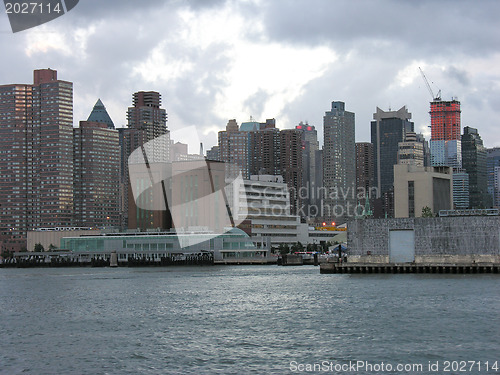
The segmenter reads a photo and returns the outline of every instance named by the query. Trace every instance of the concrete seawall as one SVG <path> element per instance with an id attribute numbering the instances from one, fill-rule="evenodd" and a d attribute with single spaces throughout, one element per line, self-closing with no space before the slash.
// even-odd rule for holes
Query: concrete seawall
<path id="1" fill-rule="evenodd" d="M 354 220 L 348 223 L 348 245 L 349 263 L 374 264 L 383 264 L 396 263 L 399 258 L 405 258 L 404 263 L 453 264 L 500 263 L 500 216 L 465 216 L 461 217 L 374 219 Z"/>

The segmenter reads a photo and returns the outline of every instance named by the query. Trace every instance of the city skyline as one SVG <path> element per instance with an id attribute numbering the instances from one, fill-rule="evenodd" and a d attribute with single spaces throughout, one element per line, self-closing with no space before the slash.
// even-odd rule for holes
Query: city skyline
<path id="1" fill-rule="evenodd" d="M 51 66 L 74 83 L 74 126 L 87 117 L 97 99 L 101 98 L 117 128 L 125 126 L 130 92 L 153 90 L 163 93 L 164 106 L 169 114 L 169 129 L 174 130 L 191 125 L 197 125 L 206 150 L 217 143 L 217 133 L 229 119 L 236 118 L 240 124 L 252 116 L 259 121 L 275 117 L 283 129 L 291 129 L 304 120 L 317 127 L 320 143 L 323 138 L 321 126 L 324 109 L 333 100 L 344 100 L 356 115 L 356 141 L 368 141 L 371 116 L 377 105 L 385 110 L 407 106 L 413 117 L 416 132 L 428 132 L 430 96 L 420 75 L 419 66 L 424 70 L 434 90 L 441 89 L 443 101 L 456 97 L 462 102 L 462 125 L 481 129 L 486 147 L 500 146 L 500 139 L 495 133 L 495 120 L 498 116 L 499 79 L 498 66 L 498 26 L 493 15 L 498 13 L 499 3 L 484 1 L 471 9 L 466 2 L 453 3 L 452 12 L 447 2 L 414 4 L 388 1 L 374 4 L 368 2 L 356 7 L 345 2 L 311 4 L 299 2 L 284 7 L 279 1 L 265 6 L 258 0 L 241 3 L 218 1 L 209 2 L 165 3 L 157 2 L 139 6 L 132 2 L 122 2 L 119 7 L 88 0 L 68 14 L 48 24 L 15 34 L 11 34 L 6 14 L 0 18 L 0 39 L 5 51 L 0 82 L 30 82 L 30 71 Z M 141 25 L 126 31 L 120 26 L 124 23 Z M 431 28 L 425 20 L 432 13 L 434 23 Z M 411 14 L 411 17 L 391 17 L 397 14 Z M 325 14 L 338 22 L 326 22 Z M 15 71 L 4 67 L 17 66 Z"/>

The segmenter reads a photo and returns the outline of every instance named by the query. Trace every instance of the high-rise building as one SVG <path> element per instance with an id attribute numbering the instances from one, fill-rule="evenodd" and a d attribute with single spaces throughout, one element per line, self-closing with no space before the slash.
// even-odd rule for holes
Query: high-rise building
<path id="1" fill-rule="evenodd" d="M 430 152 L 430 164 L 433 166 L 447 166 L 452 167 L 454 172 L 453 183 L 453 194 L 454 206 L 457 208 L 463 208 L 469 201 L 469 194 L 464 191 L 465 187 L 469 186 L 469 178 L 465 176 L 462 167 L 462 142 L 460 133 L 461 127 L 461 115 L 460 102 L 456 100 L 446 101 L 436 98 L 430 104 L 431 129 Z"/>
<path id="2" fill-rule="evenodd" d="M 431 151 L 431 165 L 436 166 L 450 166 L 454 168 L 461 168 L 462 164 L 461 159 L 461 137 L 460 133 L 461 127 L 461 117 L 460 102 L 456 100 L 448 101 L 443 101 L 440 99 L 434 99 L 430 104 L 431 130 L 430 153 Z"/>
<path id="3" fill-rule="evenodd" d="M 26 247 L 26 231 L 41 227 L 59 227 L 71 225 L 73 212 L 73 159 L 72 144 L 73 100 L 72 82 L 57 80 L 57 71 L 49 69 L 34 70 L 34 84 L 8 85 L 0 86 L 0 152 L 2 156 L 0 160 L 0 206 L 2 207 L 0 217 L 0 234 L 3 239 L 3 250 L 20 250 Z"/>
<path id="4" fill-rule="evenodd" d="M 32 195 L 32 180 L 28 175 L 28 157 L 32 163 L 34 158 L 30 156 L 33 146 L 30 142 L 31 133 L 32 85 L 22 84 L 0 85 L 0 215 L 0 251 L 19 251 L 26 248 L 26 235 L 28 230 L 33 228 L 31 215 L 36 214 L 32 211 L 34 204 L 28 200 L 28 194 Z"/>
<path id="5" fill-rule="evenodd" d="M 366 197 L 371 198 L 372 189 L 374 184 L 374 174 L 373 151 L 373 145 L 368 142 L 360 142 L 356 144 L 356 185 L 358 194 L 361 193 L 364 197 L 357 203 L 365 204 Z"/>
<path id="6" fill-rule="evenodd" d="M 98 99 L 98 100 L 94 106 L 92 111 L 89 116 L 87 120 L 89 122 L 95 122 L 102 123 L 106 124 L 109 129 L 114 129 L 115 127 L 113 122 L 106 109 L 104 105 L 100 99 Z"/>
<path id="7" fill-rule="evenodd" d="M 494 207 L 500 207 L 500 185 L 497 183 L 500 179 L 498 172 L 500 168 L 500 147 L 496 147 L 487 149 L 487 176 L 488 192 L 491 198 Z"/>
<path id="8" fill-rule="evenodd" d="M 389 191 L 393 190 L 394 178 L 394 165 L 398 164 L 398 157 L 399 143 L 405 141 L 407 133 L 414 131 L 414 123 L 410 121 L 412 116 L 405 105 L 397 111 L 384 111 L 377 107 L 376 111 L 373 115 L 374 121 L 371 122 L 371 142 L 374 148 L 374 173 L 375 185 L 380 196 Z"/>
<path id="9" fill-rule="evenodd" d="M 462 163 L 463 167 L 469 176 L 469 186 L 470 208 L 488 208 L 492 205 L 488 195 L 487 174 L 487 153 L 477 129 L 466 126 L 462 137 Z"/>
<path id="10" fill-rule="evenodd" d="M 31 151 L 28 145 L 28 176 L 32 184 L 28 186 L 28 201 L 33 203 L 30 216 L 33 220 L 32 227 L 62 227 L 72 225 L 73 215 L 73 86 L 71 82 L 57 80 L 57 71 L 49 69 L 34 70 L 34 80 L 32 100 L 32 122 L 28 134 L 28 141 L 31 145 Z"/>
<path id="11" fill-rule="evenodd" d="M 303 190 L 302 197 L 302 202 L 306 216 L 312 216 L 317 210 L 318 204 L 316 196 L 321 185 L 317 185 L 316 167 L 317 161 L 317 152 L 319 149 L 319 144 L 315 127 L 306 123 L 300 122 L 295 128 L 301 132 L 302 148 L 302 184 L 301 189 Z M 310 206 L 316 206 L 313 208 Z"/>
<path id="12" fill-rule="evenodd" d="M 244 179 L 248 179 L 250 177 L 249 170 L 249 137 L 248 132 L 241 132 L 235 118 L 228 121 L 225 131 L 219 131 L 218 136 L 219 155 L 220 161 L 226 162 L 226 173 L 227 177 L 237 177 L 240 172 L 241 172 Z"/>
<path id="13" fill-rule="evenodd" d="M 133 164 L 146 162 L 146 164 L 170 162 L 170 140 L 167 128 L 167 114 L 165 109 L 161 108 L 161 97 L 160 93 L 153 91 L 133 93 L 133 106 L 127 109 L 128 128 L 123 132 L 124 138 L 124 143 L 122 151 L 122 167 L 126 164 L 125 160 Z M 134 229 L 138 228 L 144 230 L 154 228 L 171 228 L 171 217 L 168 211 L 157 211 L 147 210 L 137 207 L 129 185 L 128 189 L 122 189 L 127 195 L 128 199 L 123 198 L 125 211 L 123 215 L 129 214 L 125 220 L 128 224 L 128 228 Z M 131 183 L 140 184 L 139 180 L 129 181 L 128 167 L 124 169 L 123 176 L 127 184 Z M 137 160 L 129 158 L 133 151 L 139 148 L 143 148 L 143 153 L 136 153 Z M 148 161 L 143 160 L 141 155 L 148 154 Z"/>
<path id="14" fill-rule="evenodd" d="M 331 111 L 326 112 L 324 118 L 323 178 L 326 195 L 323 200 L 324 204 L 321 211 L 325 220 L 334 222 L 340 224 L 346 222 L 349 217 L 354 217 L 356 202 L 356 169 L 355 146 L 355 114 L 345 110 L 345 102 L 335 101 L 332 104 Z"/>
<path id="15" fill-rule="evenodd" d="M 268 126 L 267 128 L 263 127 L 257 130 L 248 131 L 249 147 L 249 171 L 250 175 L 281 175 L 282 171 L 281 166 L 281 147 L 280 130 L 274 126 Z"/>
<path id="16" fill-rule="evenodd" d="M 108 124 L 104 122 L 98 122 L 80 121 L 80 128 L 73 128 L 74 164 L 74 225 L 82 227 L 120 227 L 119 195 L 119 181 L 120 159 L 119 136 L 117 130 L 109 128 Z"/>

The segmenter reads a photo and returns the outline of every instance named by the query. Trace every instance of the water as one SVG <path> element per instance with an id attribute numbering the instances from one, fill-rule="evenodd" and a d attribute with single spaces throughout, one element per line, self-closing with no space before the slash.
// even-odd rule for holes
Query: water
<path id="1" fill-rule="evenodd" d="M 500 276 L 493 275 L 320 275 L 318 267 L 238 266 L 213 266 L 215 267 L 130 268 L 0 269 L 0 374 L 228 374 L 311 373 L 316 363 L 316 370 L 335 370 L 335 366 L 319 368 L 321 364 L 346 365 L 351 361 L 368 361 L 372 364 L 423 364 L 423 370 L 419 372 L 359 368 L 357 374 L 394 373 L 444 373 L 445 361 L 479 361 L 500 362 Z M 475 368 L 465 373 L 499 373 L 491 369 L 486 372 L 484 365 L 480 372 Z M 429 362 L 439 364 L 439 372 L 427 371 Z M 328 373 L 355 373 L 347 370 Z"/>

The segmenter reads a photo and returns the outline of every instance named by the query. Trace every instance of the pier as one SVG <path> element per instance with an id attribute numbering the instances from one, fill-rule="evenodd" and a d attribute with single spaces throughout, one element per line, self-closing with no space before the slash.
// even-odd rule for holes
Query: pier
<path id="1" fill-rule="evenodd" d="M 483 274 L 487 273 L 494 274 L 498 274 L 500 269 L 500 264 L 496 263 L 487 263 L 483 264 L 479 263 L 459 264 L 441 264 L 419 263 L 397 263 L 391 264 L 383 263 L 379 264 L 345 263 L 322 263 L 320 266 L 320 273 L 325 274 L 407 274 L 411 273 L 416 274 Z"/>

